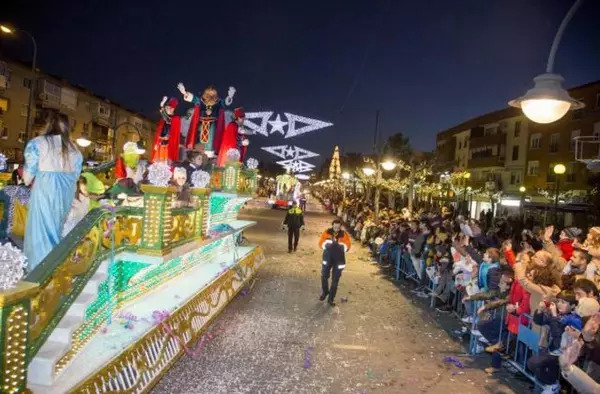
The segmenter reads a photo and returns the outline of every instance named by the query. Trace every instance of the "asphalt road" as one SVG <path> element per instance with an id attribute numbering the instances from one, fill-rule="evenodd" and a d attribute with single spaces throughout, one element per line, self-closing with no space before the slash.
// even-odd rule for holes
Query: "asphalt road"
<path id="1" fill-rule="evenodd" d="M 234 299 L 214 324 L 222 329 L 197 358 L 182 357 L 154 389 L 153 393 L 195 393 L 218 394 L 257 393 L 442 393 L 525 393 L 524 385 L 505 373 L 498 376 L 486 374 L 482 369 L 489 366 L 489 357 L 485 355 L 473 359 L 464 355 L 463 345 L 447 333 L 448 328 L 443 319 L 404 289 L 383 277 L 377 266 L 367 262 L 367 251 L 357 245 L 349 252 L 347 267 L 341 278 L 336 308 L 318 300 L 320 289 L 320 252 L 317 247 L 318 236 L 331 222 L 332 216 L 318 211 L 320 207 L 310 206 L 306 215 L 307 231 L 301 235 L 299 250 L 293 255 L 287 254 L 287 237 L 279 228 L 285 212 L 261 208 L 255 204 L 241 214 L 244 219 L 255 220 L 259 224 L 246 234 L 250 241 L 263 247 L 267 260 L 260 270 L 251 291 Z M 462 362 L 464 369 L 442 362 L 446 356 L 454 356 Z M 347 297 L 347 302 L 340 302 L 340 297 Z"/>

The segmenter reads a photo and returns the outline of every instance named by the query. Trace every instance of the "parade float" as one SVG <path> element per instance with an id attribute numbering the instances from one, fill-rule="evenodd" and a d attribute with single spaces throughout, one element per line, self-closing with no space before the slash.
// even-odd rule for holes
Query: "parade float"
<path id="1" fill-rule="evenodd" d="M 290 169 L 287 169 L 286 173 L 276 177 L 276 188 L 275 195 L 269 196 L 267 203 L 272 209 L 283 208 L 287 208 L 293 204 L 293 202 L 299 203 L 299 200 L 302 193 L 302 188 L 301 184 L 296 177 L 292 174 Z"/>
<path id="2" fill-rule="evenodd" d="M 102 200 L 84 216 L 39 265 L 23 276 L 25 257 L 14 241 L 25 234 L 23 215 L 27 215 L 28 189 L 23 186 L 7 186 L 0 190 L 0 236 L 9 242 L 2 242 L 0 257 L 0 353 L 2 393 L 135 393 L 148 392 L 181 355 L 197 355 L 205 342 L 211 322 L 255 274 L 264 259 L 261 247 L 247 244 L 241 233 L 256 223 L 238 219 L 239 209 L 255 194 L 257 183 L 256 163 L 251 158 L 243 165 L 238 149 L 228 148 L 220 166 L 194 172 L 186 198 L 182 198 L 182 183 L 178 179 L 179 170 L 161 162 L 152 164 L 148 169 L 148 182 L 141 182 L 137 192 L 114 200 Z M 119 182 L 118 162 L 99 166 L 88 171 L 111 188 Z M 204 138 L 213 138 L 204 113 L 200 113 L 193 124 Z M 195 102 L 203 112 L 208 106 Z M 166 149 L 165 158 L 173 151 Z"/>

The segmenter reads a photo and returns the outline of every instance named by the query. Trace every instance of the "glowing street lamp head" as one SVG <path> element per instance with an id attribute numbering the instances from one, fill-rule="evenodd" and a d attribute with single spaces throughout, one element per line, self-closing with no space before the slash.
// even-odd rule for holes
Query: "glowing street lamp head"
<path id="1" fill-rule="evenodd" d="M 469 172 L 464 172 L 466 173 L 462 176 L 466 179 L 470 179 L 471 177 L 471 173 Z"/>
<path id="2" fill-rule="evenodd" d="M 350 174 L 348 172 L 344 172 L 343 174 L 342 172 L 342 178 L 346 180 L 350 179 Z"/>
<path id="3" fill-rule="evenodd" d="M 384 170 L 389 171 L 394 170 L 396 167 L 396 163 L 390 160 L 385 160 L 387 161 L 382 162 L 381 165 Z"/>
<path id="4" fill-rule="evenodd" d="M 369 166 L 363 168 L 363 173 L 367 176 L 373 176 L 371 175 L 375 174 L 376 170 L 371 167 L 367 167 Z"/>
<path id="5" fill-rule="evenodd" d="M 537 76 L 534 80 L 535 84 L 533 88 L 527 91 L 525 95 L 509 102 L 509 105 L 517 108 L 521 108 L 526 117 L 536 123 L 546 124 L 554 122 L 562 118 L 570 109 L 575 110 L 583 108 L 585 104 L 570 97 L 569 93 L 562 87 L 563 78 L 557 74 L 548 73 Z"/>
<path id="6" fill-rule="evenodd" d="M 6 34 L 10 34 L 14 33 L 14 30 L 6 25 L 0 24 L 0 30 L 1 32 Z"/>
<path id="7" fill-rule="evenodd" d="M 519 189 L 520 192 L 523 193 L 526 191 L 526 187 L 525 186 L 521 186 Z"/>
<path id="8" fill-rule="evenodd" d="M 76 143 L 80 146 L 84 148 L 88 147 L 91 143 L 91 140 L 90 140 L 84 136 L 81 137 L 76 139 Z"/>
<path id="9" fill-rule="evenodd" d="M 553 169 L 554 173 L 558 175 L 561 175 L 565 173 L 566 172 L 566 168 L 565 165 L 561 164 L 556 164 Z"/>

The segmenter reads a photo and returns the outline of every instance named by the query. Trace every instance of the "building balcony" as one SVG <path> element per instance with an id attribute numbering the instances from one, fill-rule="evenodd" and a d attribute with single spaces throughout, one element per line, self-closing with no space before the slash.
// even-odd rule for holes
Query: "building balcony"
<path id="1" fill-rule="evenodd" d="M 491 135 L 486 136 L 476 137 L 475 138 L 471 137 L 469 141 L 469 148 L 472 149 L 489 146 L 494 145 L 504 145 L 506 142 L 506 133 L 499 133 Z"/>
<path id="2" fill-rule="evenodd" d="M 504 167 L 505 158 L 500 156 L 494 156 L 476 157 L 476 156 L 469 159 L 468 164 L 468 168 L 475 168 L 496 167 Z"/>

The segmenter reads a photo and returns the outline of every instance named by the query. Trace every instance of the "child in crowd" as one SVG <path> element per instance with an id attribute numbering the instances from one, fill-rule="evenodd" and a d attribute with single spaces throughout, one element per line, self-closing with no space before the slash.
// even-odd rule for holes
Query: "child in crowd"
<path id="1" fill-rule="evenodd" d="M 560 369 L 559 364 L 559 357 L 562 353 L 562 348 L 567 346 L 566 336 L 563 341 L 563 335 L 567 326 L 577 331 L 581 331 L 583 327 L 582 321 L 580 316 L 574 312 L 577 305 L 577 301 L 574 293 L 570 291 L 564 290 L 559 293 L 554 302 L 547 300 L 540 302 L 533 318 L 535 323 L 541 326 L 547 326 L 549 330 L 548 347 L 547 351 L 532 356 L 527 362 L 527 366 L 534 373 L 536 378 L 544 385 L 542 394 L 559 394 L 560 386 L 558 382 Z"/>
<path id="2" fill-rule="evenodd" d="M 589 317 L 597 313 L 600 309 L 600 305 L 597 300 L 598 294 L 598 290 L 594 283 L 587 279 L 579 279 L 574 283 L 573 289 L 577 302 L 576 312 L 580 317 L 585 318 Z"/>

